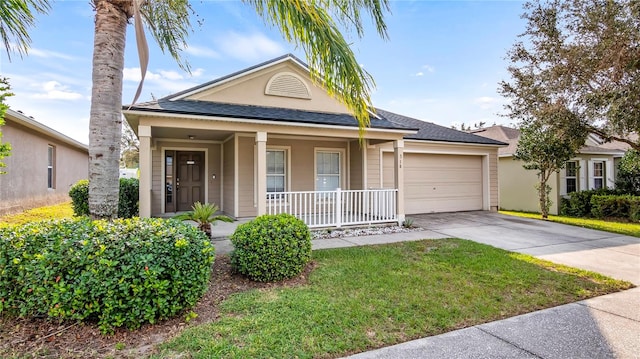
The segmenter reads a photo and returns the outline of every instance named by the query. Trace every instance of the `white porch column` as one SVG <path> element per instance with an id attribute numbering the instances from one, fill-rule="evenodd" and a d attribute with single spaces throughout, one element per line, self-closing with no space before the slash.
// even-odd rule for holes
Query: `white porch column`
<path id="1" fill-rule="evenodd" d="M 267 213 L 267 186 L 266 155 L 266 150 L 267 132 L 257 132 L 256 134 L 257 162 L 256 185 L 257 193 L 257 215 L 259 216 Z"/>
<path id="2" fill-rule="evenodd" d="M 395 140 L 394 143 L 394 162 L 395 166 L 394 177 L 394 184 L 397 191 L 397 216 L 399 225 L 403 224 L 405 219 L 404 188 L 404 169 L 403 158 L 404 140 Z"/>
<path id="3" fill-rule="evenodd" d="M 151 215 L 151 197 L 152 165 L 151 136 L 151 126 L 138 126 L 139 150 L 139 217 L 144 218 L 149 218 Z"/>

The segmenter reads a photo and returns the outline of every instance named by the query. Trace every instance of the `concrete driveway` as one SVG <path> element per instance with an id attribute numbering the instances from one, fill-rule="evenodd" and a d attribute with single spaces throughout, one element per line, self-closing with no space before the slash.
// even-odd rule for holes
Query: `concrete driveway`
<path id="1" fill-rule="evenodd" d="M 508 216 L 493 212 L 478 211 L 468 212 L 410 215 L 415 225 L 447 236 L 471 240 L 511 251 L 524 253 L 559 263 L 604 274 L 617 279 L 626 280 L 640 286 L 640 238 L 615 234 L 545 221 Z"/>

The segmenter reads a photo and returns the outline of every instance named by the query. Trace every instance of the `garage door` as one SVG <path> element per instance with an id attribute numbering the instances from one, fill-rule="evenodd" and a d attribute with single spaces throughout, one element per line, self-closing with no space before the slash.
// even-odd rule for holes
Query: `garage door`
<path id="1" fill-rule="evenodd" d="M 477 156 L 404 153 L 405 199 L 405 214 L 478 210 L 483 210 L 483 195 L 482 156 Z M 383 182 L 385 188 L 393 188 L 393 153 L 384 153 L 383 164 Z"/>

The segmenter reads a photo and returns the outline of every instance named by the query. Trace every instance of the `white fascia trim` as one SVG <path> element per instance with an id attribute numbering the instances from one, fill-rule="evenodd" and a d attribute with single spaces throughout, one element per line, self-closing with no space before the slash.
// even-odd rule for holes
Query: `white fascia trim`
<path id="1" fill-rule="evenodd" d="M 283 126 L 317 128 L 350 130 L 353 131 L 358 131 L 358 128 L 351 127 L 347 126 L 311 124 L 298 122 L 281 122 L 269 120 L 254 120 L 239 118 L 234 118 L 231 120 L 230 118 L 215 116 L 191 115 L 166 113 L 149 111 L 131 111 L 125 110 L 123 113 L 134 115 L 157 117 L 169 117 L 174 118 L 178 117 L 182 118 L 200 120 L 210 121 L 212 120 L 224 122 L 236 122 L 253 124 Z M 410 134 L 414 134 L 418 131 L 412 130 L 388 129 L 368 128 L 365 131 Z M 443 143 L 441 142 L 432 141 L 435 143 Z M 427 142 L 425 141 L 416 141 L 419 142 Z"/>
<path id="2" fill-rule="evenodd" d="M 424 143 L 437 144 L 444 145 L 448 144 L 453 145 L 476 146 L 485 147 L 491 147 L 496 148 L 505 147 L 507 147 L 503 145 L 491 144 L 467 143 L 463 142 L 454 142 L 442 141 L 424 140 L 406 139 L 403 141 L 407 142 L 418 143 Z M 413 132 L 416 133 L 418 132 Z"/>
<path id="3" fill-rule="evenodd" d="M 592 152 L 588 151 L 582 151 L 578 153 L 580 154 L 597 155 L 602 155 L 619 156 L 623 156 L 624 154 L 624 152 L 606 152 L 596 151 Z"/>
<path id="4" fill-rule="evenodd" d="M 264 65 L 244 72 L 242 72 L 236 75 L 212 84 L 208 86 L 199 88 L 195 90 L 189 92 L 169 99 L 171 101 L 179 100 L 197 93 L 202 92 L 235 80 L 237 79 L 251 74 L 287 61 L 291 61 L 297 64 L 308 72 L 310 70 L 305 66 L 293 58 L 288 56 L 287 56 L 279 60 Z"/>

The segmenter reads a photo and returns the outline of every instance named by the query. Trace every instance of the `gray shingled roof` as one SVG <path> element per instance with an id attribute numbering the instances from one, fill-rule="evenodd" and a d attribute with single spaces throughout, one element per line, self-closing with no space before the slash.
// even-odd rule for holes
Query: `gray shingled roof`
<path id="1" fill-rule="evenodd" d="M 238 118 L 293 123 L 301 123 L 338 126 L 358 127 L 357 123 L 353 116 L 345 114 L 316 112 L 283 108 L 234 104 L 193 100 L 172 100 L 161 99 L 159 100 L 133 105 L 130 109 L 137 111 L 159 112 L 179 114 Z M 371 117 L 371 128 L 418 131 L 417 133 L 404 136 L 405 139 L 497 145 L 506 145 L 502 142 L 467 133 L 394 113 L 380 109 L 376 109 L 379 118 Z M 127 105 L 123 109 L 129 109 Z"/>
<path id="2" fill-rule="evenodd" d="M 176 100 L 172 101 L 161 99 L 160 100 L 137 104 L 131 107 L 131 110 L 180 114 L 212 116 L 283 122 L 315 124 L 323 125 L 357 127 L 358 123 L 353 116 L 346 114 L 315 112 L 285 108 L 245 105 L 193 100 Z M 405 130 L 415 130 L 417 129 L 391 122 L 385 119 L 378 119 L 371 117 L 371 128 Z"/>
<path id="3" fill-rule="evenodd" d="M 404 136 L 405 139 L 423 140 L 449 142 L 482 144 L 497 145 L 507 145 L 504 143 L 496 140 L 483 137 L 464 132 L 438 125 L 428 122 L 408 117 L 380 109 L 376 109 L 377 115 L 386 119 L 393 123 L 398 124 L 412 128 L 418 128 L 418 133 Z"/>

